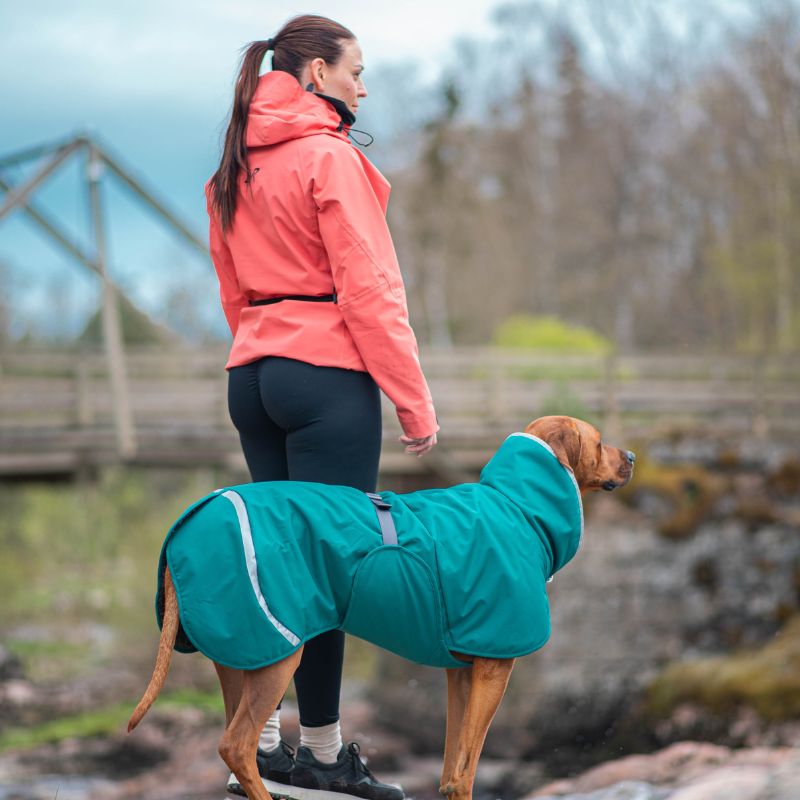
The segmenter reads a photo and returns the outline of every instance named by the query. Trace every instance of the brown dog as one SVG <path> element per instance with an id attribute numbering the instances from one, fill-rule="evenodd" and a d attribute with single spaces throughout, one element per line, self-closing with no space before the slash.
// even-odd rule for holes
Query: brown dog
<path id="1" fill-rule="evenodd" d="M 515 659 L 474 657 L 464 653 L 452 653 L 457 658 L 473 665 L 469 668 L 447 669 L 448 695 L 445 751 L 440 791 L 454 800 L 470 800 L 478 760 L 488 729 L 505 691 Z M 288 657 L 271 665 L 252 670 L 236 670 L 215 663 L 222 690 L 226 714 L 226 728 L 218 751 L 251 800 L 269 800 L 270 796 L 259 778 L 255 756 L 261 729 L 280 701 L 300 661 L 303 648 L 301 646 Z M 551 416 L 538 419 L 527 426 L 525 432 L 545 442 L 563 465 L 572 471 L 580 492 L 610 490 L 624 485 L 630 480 L 635 458 L 633 453 L 603 444 L 599 433 L 591 424 L 569 417 Z M 156 665 L 150 682 L 128 725 L 129 732 L 138 724 L 164 685 L 179 625 L 178 603 L 168 568 L 165 572 L 165 609 Z"/>

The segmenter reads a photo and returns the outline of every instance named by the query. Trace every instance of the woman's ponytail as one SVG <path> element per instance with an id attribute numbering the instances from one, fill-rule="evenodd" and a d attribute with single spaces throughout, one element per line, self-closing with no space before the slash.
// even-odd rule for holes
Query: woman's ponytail
<path id="1" fill-rule="evenodd" d="M 257 87 L 260 67 L 264 57 L 273 44 L 272 40 L 251 42 L 245 51 L 237 79 L 230 122 L 227 129 L 220 166 L 211 179 L 212 207 L 220 215 L 223 231 L 227 231 L 232 222 L 236 206 L 238 187 L 238 178 L 240 170 L 249 171 L 249 166 L 245 141 L 245 134 L 250 103 Z"/>

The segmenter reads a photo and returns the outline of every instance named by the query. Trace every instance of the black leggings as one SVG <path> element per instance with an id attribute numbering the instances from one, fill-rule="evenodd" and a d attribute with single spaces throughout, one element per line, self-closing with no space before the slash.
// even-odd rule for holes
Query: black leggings
<path id="1" fill-rule="evenodd" d="M 360 490 L 372 492 L 376 490 L 381 442 L 381 411 L 378 387 L 368 373 L 332 367 L 322 367 L 289 358 L 269 356 L 254 362 L 229 369 L 228 399 L 230 416 L 239 433 L 242 448 L 253 481 L 298 480 L 351 486 Z M 300 665 L 294 676 L 301 725 L 311 727 L 327 725 L 339 720 L 339 701 L 345 633 L 335 629 L 306 642 Z"/>

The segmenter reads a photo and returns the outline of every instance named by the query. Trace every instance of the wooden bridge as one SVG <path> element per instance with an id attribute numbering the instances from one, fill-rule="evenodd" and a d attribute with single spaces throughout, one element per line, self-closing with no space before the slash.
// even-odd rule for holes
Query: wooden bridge
<path id="1" fill-rule="evenodd" d="M 605 357 L 542 355 L 487 348 L 425 349 L 421 357 L 434 397 L 441 426 L 440 446 L 422 460 L 405 455 L 396 439 L 400 432 L 391 404 L 384 398 L 384 453 L 380 468 L 385 476 L 434 471 L 444 483 L 473 477 L 503 437 L 544 413 L 564 413 L 587 417 L 620 442 L 677 431 L 712 431 L 716 435 L 771 437 L 800 442 L 800 358 L 768 358 L 644 354 Z M 222 345 L 204 349 L 150 348 L 126 350 L 128 429 L 126 451 L 120 450 L 119 419 L 103 350 L 46 349 L 17 346 L 0 352 L 0 477 L 68 476 L 111 463 L 169 466 L 205 466 L 244 470 L 244 464 L 227 409 L 226 348 Z"/>
<path id="2" fill-rule="evenodd" d="M 209 256 L 205 241 L 94 137 L 82 135 L 0 156 L 0 170 L 39 162 L 20 184 L 0 175 L 0 221 L 13 212 L 23 214 L 74 263 L 101 279 L 102 349 L 37 348 L 0 344 L 0 477 L 71 476 L 109 463 L 217 467 L 245 470 L 237 436 L 227 416 L 226 346 L 187 349 L 168 345 L 147 349 L 129 348 L 123 342 L 120 303 L 124 296 L 107 262 L 104 199 L 107 178 L 116 181 L 193 251 Z M 485 348 L 424 349 L 422 359 L 441 425 L 440 444 L 422 460 L 405 455 L 396 439 L 400 431 L 391 405 L 384 399 L 385 446 L 381 467 L 384 474 L 399 475 L 433 471 L 443 483 L 472 478 L 504 436 L 544 413 L 567 413 L 597 422 L 608 439 L 628 443 L 639 437 L 665 431 L 692 430 L 739 437 L 746 433 L 800 441 L 800 357 L 782 358 L 643 354 L 607 357 L 542 355 Z M 69 160 L 84 160 L 82 173 L 92 218 L 92 247 L 86 250 L 62 223 L 35 202 L 34 193 Z"/>

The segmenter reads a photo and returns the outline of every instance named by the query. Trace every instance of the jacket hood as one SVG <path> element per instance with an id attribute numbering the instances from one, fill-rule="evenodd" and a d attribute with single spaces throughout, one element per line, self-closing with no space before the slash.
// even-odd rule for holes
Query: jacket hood
<path id="1" fill-rule="evenodd" d="M 559 462 L 549 445 L 537 437 L 523 433 L 516 433 L 509 436 L 481 472 L 480 482 L 497 490 L 518 506 L 532 527 L 543 535 L 543 543 L 552 556 L 551 575 L 563 567 L 577 552 L 583 534 L 583 507 L 577 484 L 572 473 Z"/>
<path id="2" fill-rule="evenodd" d="M 347 140 L 347 135 L 342 118 L 332 104 L 321 96 L 304 90 L 295 78 L 287 72 L 271 71 L 260 77 L 249 109 L 245 143 L 248 148 L 275 144 L 289 140 L 317 134 L 331 134 Z"/>

